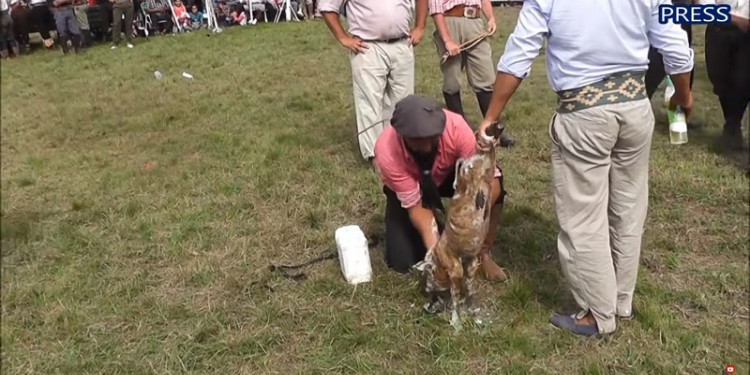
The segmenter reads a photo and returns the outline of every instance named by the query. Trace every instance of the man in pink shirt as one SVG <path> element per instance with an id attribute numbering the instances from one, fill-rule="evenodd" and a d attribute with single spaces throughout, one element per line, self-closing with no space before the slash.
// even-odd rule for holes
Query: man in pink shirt
<path id="1" fill-rule="evenodd" d="M 390 126 L 386 127 L 375 143 L 374 152 L 375 156 L 374 163 L 379 174 L 386 197 L 385 220 L 385 232 L 386 262 L 390 268 L 403 273 L 425 258 L 426 252 L 436 244 L 442 229 L 435 222 L 434 209 L 443 209 L 440 197 L 452 197 L 454 192 L 453 185 L 457 160 L 472 156 L 477 150 L 475 134 L 461 115 L 441 108 L 433 100 L 417 95 L 409 95 L 396 104 Z M 485 241 L 480 257 L 482 272 L 488 280 L 507 280 L 505 273 L 492 259 L 491 251 L 505 194 L 502 188 L 502 171 L 497 167 L 492 187 L 493 207 L 491 213 L 490 230 Z"/>

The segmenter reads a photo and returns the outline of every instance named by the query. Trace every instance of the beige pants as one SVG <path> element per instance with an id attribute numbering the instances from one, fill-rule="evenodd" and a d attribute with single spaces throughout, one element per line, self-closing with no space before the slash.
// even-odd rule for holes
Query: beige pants
<path id="1" fill-rule="evenodd" d="M 384 128 L 389 122 L 397 102 L 414 92 L 414 54 L 408 39 L 392 43 L 367 42 L 368 47 L 364 53 L 356 54 L 350 53 L 353 84 L 353 93 L 356 117 L 357 131 L 363 133 L 358 136 L 361 154 L 364 160 L 374 156 L 374 144 Z"/>
<path id="2" fill-rule="evenodd" d="M 597 322 L 600 333 L 611 333 L 616 329 L 615 316 L 630 316 L 640 257 L 642 235 L 647 212 L 649 159 L 654 120 L 651 103 L 646 99 L 636 101 L 606 105 L 554 116 L 550 124 L 549 133 L 553 144 L 551 158 L 556 214 L 559 222 L 558 249 L 562 270 L 570 284 L 574 298 L 583 311 L 579 313 L 579 318 L 591 311 Z"/>
<path id="3" fill-rule="evenodd" d="M 492 60 L 492 53 L 489 39 L 485 38 L 478 45 L 455 56 L 448 58 L 445 63 L 440 66 L 443 76 L 443 93 L 452 94 L 460 92 L 461 86 L 461 72 L 465 65 L 467 72 L 467 79 L 474 92 L 487 91 L 492 91 L 496 76 L 496 70 Z M 458 45 L 468 42 L 487 30 L 482 18 L 471 19 L 460 17 L 444 17 L 451 40 Z M 432 35 L 440 58 L 446 51 L 444 42 L 436 30 Z"/>

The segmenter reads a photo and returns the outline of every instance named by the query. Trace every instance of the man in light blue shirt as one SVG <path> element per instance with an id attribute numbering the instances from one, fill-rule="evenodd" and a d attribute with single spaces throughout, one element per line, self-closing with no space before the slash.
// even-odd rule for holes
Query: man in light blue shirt
<path id="1" fill-rule="evenodd" d="M 529 71 L 546 38 L 546 66 L 550 86 L 558 95 L 558 107 L 550 122 L 552 173 L 556 214 L 559 222 L 558 249 L 562 270 L 570 283 L 573 295 L 582 311 L 575 315 L 555 315 L 549 320 L 553 325 L 579 335 L 600 337 L 616 330 L 616 317 L 627 319 L 632 317 L 632 301 L 637 275 L 643 228 L 647 212 L 648 194 L 648 167 L 654 117 L 646 92 L 644 80 L 650 44 L 662 54 L 665 70 L 674 82 L 676 92 L 671 100 L 671 106 L 682 106 L 689 120 L 692 109 L 692 95 L 690 91 L 690 73 L 693 67 L 693 50 L 689 47 L 686 34 L 677 24 L 658 24 L 658 5 L 670 4 L 670 0 L 579 0 L 575 1 L 525 0 L 514 32 L 510 35 L 499 63 L 491 106 L 477 132 L 482 133 L 498 116 Z M 478 149 L 483 150 L 489 146 L 478 136 Z"/>

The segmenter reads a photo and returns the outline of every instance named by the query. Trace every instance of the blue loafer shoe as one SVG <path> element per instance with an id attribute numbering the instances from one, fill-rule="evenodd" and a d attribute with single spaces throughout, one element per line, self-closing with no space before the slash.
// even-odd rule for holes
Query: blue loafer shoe
<path id="1" fill-rule="evenodd" d="M 556 328 L 563 329 L 577 335 L 590 337 L 595 336 L 600 336 L 597 326 L 593 325 L 579 325 L 575 323 L 575 319 L 573 316 L 563 315 L 555 315 L 550 318 L 549 322 Z"/>

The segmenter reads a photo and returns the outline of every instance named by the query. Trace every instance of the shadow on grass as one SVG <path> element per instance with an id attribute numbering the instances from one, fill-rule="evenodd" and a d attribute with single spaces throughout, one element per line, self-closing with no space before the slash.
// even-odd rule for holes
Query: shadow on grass
<path id="1" fill-rule="evenodd" d="M 496 261 L 504 268 L 509 277 L 508 290 L 508 297 L 522 308 L 529 302 L 535 301 L 552 310 L 571 308 L 575 306 L 568 294 L 567 284 L 559 267 L 557 251 L 557 240 L 558 226 L 555 221 L 526 206 L 519 206 L 508 204 L 505 209 L 501 219 L 493 255 Z"/>

